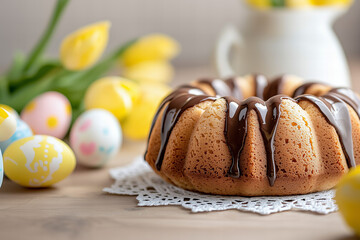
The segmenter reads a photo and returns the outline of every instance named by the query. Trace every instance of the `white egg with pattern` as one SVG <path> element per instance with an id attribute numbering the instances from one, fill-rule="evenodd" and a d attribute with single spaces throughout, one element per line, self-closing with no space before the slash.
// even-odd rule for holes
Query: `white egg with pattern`
<path id="1" fill-rule="evenodd" d="M 85 112 L 76 120 L 70 133 L 70 144 L 75 153 L 78 163 L 88 167 L 101 167 L 116 155 L 122 143 L 122 131 L 119 123 L 115 116 L 108 111 L 103 109 L 93 109 Z"/>

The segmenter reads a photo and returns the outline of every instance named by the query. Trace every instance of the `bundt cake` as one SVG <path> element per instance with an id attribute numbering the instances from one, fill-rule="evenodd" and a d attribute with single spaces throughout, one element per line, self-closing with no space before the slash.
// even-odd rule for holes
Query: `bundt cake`
<path id="1" fill-rule="evenodd" d="M 250 75 L 245 77 L 233 78 L 227 80 L 213 79 L 203 79 L 181 86 L 164 99 L 154 119 L 149 136 L 145 159 L 155 172 L 167 181 L 179 187 L 189 190 L 212 194 L 250 196 L 303 194 L 331 189 L 348 170 L 360 163 L 360 97 L 349 88 L 335 88 L 315 82 L 303 84 L 302 80 L 294 76 L 283 76 L 272 81 L 261 75 Z"/>

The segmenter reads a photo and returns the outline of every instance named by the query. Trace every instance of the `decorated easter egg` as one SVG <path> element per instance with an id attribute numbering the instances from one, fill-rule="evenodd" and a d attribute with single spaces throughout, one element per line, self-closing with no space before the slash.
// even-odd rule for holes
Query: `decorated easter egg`
<path id="1" fill-rule="evenodd" d="M 129 80 L 118 77 L 105 77 L 94 82 L 88 89 L 85 95 L 84 104 L 85 102 L 85 108 L 89 110 L 90 109 L 100 108 L 105 109 L 112 113 L 119 121 L 123 120 L 131 111 L 133 106 L 133 103 L 136 102 L 140 94 L 138 85 L 134 82 Z"/>
<path id="2" fill-rule="evenodd" d="M 337 186 L 336 195 L 335 199 L 341 213 L 347 224 L 353 229 L 356 234 L 360 237 L 360 215 L 359 217 L 360 209 L 360 166 L 356 167 L 358 168 L 351 169 L 349 173 L 343 177 Z"/>
<path id="3" fill-rule="evenodd" d="M 19 118 L 16 119 L 17 124 L 15 133 L 8 139 L 5 141 L 0 142 L 0 148 L 2 152 L 5 152 L 6 148 L 12 143 L 20 139 L 31 136 L 33 135 L 32 131 L 28 125 L 23 121 Z"/>
<path id="4" fill-rule="evenodd" d="M 37 188 L 50 186 L 66 178 L 74 170 L 76 163 L 75 157 L 73 152 L 67 144 L 60 140 L 51 136 L 39 135 L 29 137 L 18 140 L 10 145 L 6 150 L 3 156 L 5 173 L 8 178 L 17 183 L 23 186 Z"/>
<path id="5" fill-rule="evenodd" d="M 4 173 L 3 162 L 2 153 L 0 149 L 0 188 L 2 185 Z"/>
<path id="6" fill-rule="evenodd" d="M 122 123 L 123 131 L 125 136 L 135 140 L 139 140 L 146 139 L 149 133 L 152 121 L 157 110 L 161 102 L 165 96 L 169 93 L 171 89 L 167 85 L 163 84 L 144 84 L 144 83 L 140 85 L 141 92 L 141 96 L 139 100 L 135 103 L 133 109 L 129 115 Z"/>
<path id="7" fill-rule="evenodd" d="M 18 118 L 19 116 L 19 115 L 16 110 L 9 106 L 4 104 L 0 104 L 0 107 L 3 108 L 11 114 L 13 114 L 14 117 Z"/>
<path id="8" fill-rule="evenodd" d="M 8 139 L 15 133 L 16 129 L 16 119 L 14 115 L 9 113 L 8 111 L 3 108 L 0 107 L 0 141 L 4 141 Z"/>
<path id="9" fill-rule="evenodd" d="M 109 112 L 103 109 L 92 109 L 84 113 L 76 120 L 70 133 L 70 144 L 76 155 L 77 161 L 81 164 L 90 167 L 101 167 L 117 153 L 122 143 L 122 132 L 117 119 Z"/>
<path id="10" fill-rule="evenodd" d="M 41 95 L 40 95 L 34 99 L 25 107 L 21 113 L 21 118 L 28 124 L 35 134 L 41 134 L 53 136 L 62 139 L 66 134 L 69 128 L 71 120 L 71 106 L 67 98 L 61 94 L 57 92 L 47 92 Z"/>

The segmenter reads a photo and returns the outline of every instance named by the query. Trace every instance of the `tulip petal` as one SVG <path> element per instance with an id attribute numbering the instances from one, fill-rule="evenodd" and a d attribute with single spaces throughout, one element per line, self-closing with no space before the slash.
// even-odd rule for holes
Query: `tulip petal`
<path id="1" fill-rule="evenodd" d="M 69 70 L 82 70 L 87 68 L 91 66 L 100 58 L 106 47 L 108 42 L 108 34 L 110 26 L 110 22 L 105 21 L 90 25 L 80 29 L 69 35 L 63 40 L 60 50 L 60 58 L 64 66 Z"/>
<path id="2" fill-rule="evenodd" d="M 167 83 L 171 81 L 173 77 L 174 73 L 174 70 L 171 64 L 167 62 L 163 61 L 145 61 L 147 62 L 142 62 L 132 66 L 125 68 L 123 72 L 124 77 L 130 79 L 140 82 L 157 83 Z"/>
<path id="3" fill-rule="evenodd" d="M 125 52 L 121 60 L 123 65 L 128 67 L 145 61 L 167 61 L 171 59 L 177 55 L 179 51 L 179 44 L 175 40 L 168 36 L 160 34 L 153 34 L 144 37 L 140 39 L 132 46 Z"/>

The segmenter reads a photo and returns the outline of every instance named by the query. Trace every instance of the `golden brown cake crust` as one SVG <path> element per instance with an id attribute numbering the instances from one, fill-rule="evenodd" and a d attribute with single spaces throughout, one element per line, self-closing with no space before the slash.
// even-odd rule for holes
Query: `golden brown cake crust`
<path id="1" fill-rule="evenodd" d="M 247 110 L 245 137 L 240 136 L 236 143 L 243 147 L 236 162 L 229 146 L 229 136 L 225 133 L 226 125 L 229 120 L 229 99 L 220 97 L 214 98 L 197 97 L 199 102 L 193 105 L 190 100 L 179 116 L 172 118 L 175 122 L 163 150 L 163 158 L 159 158 L 165 135 L 164 127 L 167 110 L 179 96 L 185 96 L 188 92 L 182 89 L 174 93 L 171 100 L 166 98 L 155 120 L 148 142 L 148 148 L 145 158 L 154 171 L 167 181 L 184 189 L 213 194 L 250 196 L 271 195 L 284 195 L 303 194 L 325 190 L 333 188 L 339 180 L 349 169 L 349 153 L 344 150 L 343 143 L 336 125 L 329 123 L 329 118 L 318 105 L 308 99 L 299 97 L 296 101 L 291 98 L 279 98 L 279 116 L 273 138 L 273 156 L 276 175 L 272 185 L 269 176 L 269 155 L 268 146 L 264 140 L 264 126 L 259 119 L 258 108 Z M 288 76 L 271 86 L 279 89 L 278 95 L 285 93 L 290 96 L 297 92 L 311 93 L 318 96 L 328 93 L 332 88 L 321 84 L 309 84 L 305 88 L 299 78 Z M 245 77 L 227 80 L 223 88 L 231 94 L 232 88 L 238 90 L 244 99 L 254 95 L 259 91 L 256 81 L 257 76 L 250 75 Z M 359 115 L 353 106 L 343 104 L 348 109 L 349 121 L 352 129 L 351 134 L 353 146 L 353 155 L 355 163 L 360 165 L 360 124 Z M 198 81 L 191 84 L 196 91 L 202 91 L 202 95 L 216 96 L 216 87 L 205 81 Z M 231 167 L 234 162 L 239 164 L 239 177 L 231 176 Z M 264 91 L 269 88 L 270 84 L 264 87 Z M 243 146 L 240 139 L 244 139 Z"/>

